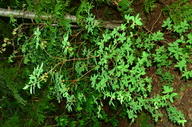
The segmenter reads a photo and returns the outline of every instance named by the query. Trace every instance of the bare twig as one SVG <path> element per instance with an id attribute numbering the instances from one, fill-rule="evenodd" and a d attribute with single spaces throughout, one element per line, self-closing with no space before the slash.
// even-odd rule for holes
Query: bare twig
<path id="1" fill-rule="evenodd" d="M 13 10 L 0 8 L 0 16 L 6 17 L 10 17 L 10 15 L 13 15 L 14 18 L 20 18 L 31 19 L 40 18 L 44 20 L 48 20 L 53 18 L 54 17 L 50 14 L 39 15 L 41 16 L 37 17 L 39 16 L 34 12 L 29 11 L 17 10 Z M 123 21 L 105 21 L 102 23 L 101 23 L 97 20 L 93 21 L 96 23 L 94 24 L 100 25 L 105 28 L 107 28 L 112 29 L 117 27 L 120 26 L 121 23 L 123 23 Z M 77 21 L 77 20 L 76 16 L 70 15 L 65 15 L 65 16 L 66 19 L 70 19 L 72 23 L 76 23 Z"/>
<path id="2" fill-rule="evenodd" d="M 152 26 L 151 30 L 149 31 L 152 31 L 154 27 L 154 26 L 158 21 L 160 17 L 162 12 L 160 10 L 160 13 L 157 19 Z"/>

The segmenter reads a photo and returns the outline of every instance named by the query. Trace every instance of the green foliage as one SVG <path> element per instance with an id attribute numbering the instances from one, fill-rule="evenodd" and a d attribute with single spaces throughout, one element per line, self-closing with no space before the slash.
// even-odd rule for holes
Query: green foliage
<path id="1" fill-rule="evenodd" d="M 151 119 L 150 116 L 145 113 L 142 112 L 139 116 L 138 118 L 139 118 L 138 124 L 139 122 L 139 127 L 154 127 L 154 125 L 153 125 L 148 121 Z"/>
<path id="2" fill-rule="evenodd" d="M 1 0 L 0 8 L 7 8 L 8 6 L 12 9 L 22 9 L 22 6 L 25 2 L 25 0 L 8 0 L 10 1 L 6 0 Z"/>
<path id="3" fill-rule="evenodd" d="M 20 123 L 19 122 L 19 118 L 16 112 L 14 115 L 7 120 L 5 124 L 1 124 L 4 126 L 2 127 L 11 127 L 12 126 L 19 127 Z"/>
<path id="4" fill-rule="evenodd" d="M 185 91 L 185 89 L 182 85 L 180 88 L 180 91 Z"/>
<path id="5" fill-rule="evenodd" d="M 76 12 L 77 19 L 77 23 L 80 25 L 86 27 L 84 28 L 88 30 L 88 34 L 89 32 L 93 34 L 93 31 L 94 27 L 98 25 L 98 24 L 99 23 L 94 21 L 95 17 L 90 13 L 90 11 L 94 6 L 89 3 L 85 1 L 83 1 L 78 9 L 77 14 Z"/>
<path id="6" fill-rule="evenodd" d="M 43 62 L 40 67 L 38 65 L 37 68 L 34 69 L 33 74 L 34 75 L 29 75 L 30 77 L 29 76 L 29 81 L 27 85 L 23 88 L 24 90 L 30 87 L 30 92 L 31 94 L 35 93 L 36 84 L 39 89 L 41 88 L 40 85 L 41 81 L 44 80 L 45 80 L 45 76 L 41 76 L 41 75 L 43 71 L 42 67 L 43 69 Z"/>
<path id="7" fill-rule="evenodd" d="M 174 75 L 170 75 L 172 74 L 168 71 L 166 72 L 167 71 L 163 72 L 162 68 L 158 68 L 157 73 L 157 74 L 161 76 L 160 78 L 160 82 L 164 82 L 171 83 L 173 81 L 174 77 Z"/>
<path id="8" fill-rule="evenodd" d="M 185 119 L 184 115 L 174 107 L 170 106 L 171 107 L 167 108 L 167 112 L 169 117 L 172 122 L 180 124 L 183 126 L 184 126 L 185 122 L 187 122 Z"/>
<path id="9" fill-rule="evenodd" d="M 61 126 L 64 127 L 68 125 L 68 120 L 67 116 L 62 116 L 60 117 L 55 117 L 57 124 L 57 126 Z M 80 126 L 81 126 L 81 125 L 80 124 Z"/>
<path id="10" fill-rule="evenodd" d="M 173 2 L 172 4 L 168 6 L 167 4 L 163 10 L 165 15 L 166 14 L 168 13 L 168 14 L 173 21 L 174 23 L 178 24 L 182 21 L 186 20 L 187 22 L 191 22 L 192 20 L 192 13 L 191 9 L 192 11 L 191 4 L 186 2 L 190 1 L 188 0 L 178 0 L 177 2 Z"/>
<path id="11" fill-rule="evenodd" d="M 95 21 L 95 17 L 91 12 L 94 6 L 89 1 L 82 1 L 76 11 L 77 23 L 82 28 L 71 28 L 71 21 L 64 18 L 65 12 L 69 11 L 70 4 L 71 0 L 63 1 L 58 0 L 50 1 L 31 1 L 27 0 L 28 6 L 28 10 L 35 10 L 38 15 L 45 13 L 52 13 L 53 19 L 43 21 L 37 18 L 35 22 L 42 22 L 47 23 L 42 25 L 37 23 L 30 27 L 30 31 L 23 33 L 24 24 L 18 25 L 15 19 L 11 17 L 11 22 L 14 28 L 13 33 L 16 42 L 10 44 L 16 48 L 10 58 L 10 62 L 14 62 L 13 57 L 19 54 L 23 54 L 23 68 L 17 73 L 16 78 L 12 77 L 17 68 L 13 67 L 11 69 L 5 68 L 0 71 L 6 80 L 5 82 L 0 76 L 0 86 L 6 90 L 1 90 L 2 94 L 1 99 L 1 111 L 3 118 L 0 123 L 7 125 L 11 123 L 16 126 L 22 125 L 31 126 L 44 126 L 48 124 L 59 126 L 69 126 L 73 127 L 78 126 L 100 126 L 101 122 L 109 123 L 113 126 L 118 126 L 117 113 L 122 112 L 118 115 L 122 117 L 128 117 L 133 123 L 138 116 L 140 119 L 140 124 L 147 126 L 153 126 L 146 122 L 151 118 L 145 114 L 137 115 L 146 110 L 156 122 L 162 117 L 161 109 L 166 109 L 170 120 L 174 123 L 184 125 L 186 121 L 182 113 L 172 106 L 178 94 L 173 92 L 175 87 L 171 84 L 175 77 L 167 68 L 171 66 L 181 72 L 184 80 L 191 79 L 192 74 L 187 65 L 191 63 L 190 57 L 191 53 L 191 43 L 192 37 L 191 33 L 185 33 L 191 27 L 187 19 L 176 23 L 172 17 L 167 18 L 162 26 L 175 37 L 177 37 L 175 41 L 165 46 L 161 46 L 156 43 L 164 40 L 164 34 L 161 30 L 153 33 L 144 32 L 142 26 L 140 15 L 131 15 L 129 9 L 132 2 L 123 0 L 119 2 L 119 9 L 123 14 L 126 22 L 122 24 L 118 27 L 110 30 L 101 28 L 99 20 Z M 157 74 L 162 85 L 160 94 L 152 94 L 152 77 L 147 76 L 147 70 L 153 67 L 157 68 Z M 151 1 L 145 0 L 145 10 L 149 13 L 154 6 L 155 0 Z M 11 40 L 7 37 L 1 47 L 6 47 Z M 105 109 L 106 104 L 113 112 L 109 114 Z M 57 25 L 52 25 L 55 19 L 57 19 Z M 52 123 L 47 122 L 51 117 Z M 9 110 L 3 110 L 8 106 Z M 24 118 L 25 120 L 18 122 L 18 121 Z M 101 0 L 96 2 L 105 2 Z M 14 104 L 10 104 L 13 100 Z M 15 81 L 10 79 L 16 79 Z"/>
<path id="12" fill-rule="evenodd" d="M 5 67 L 7 63 L 5 62 L 3 63 L 2 61 L 0 67 L 1 68 L 0 73 L 2 75 L 1 78 L 1 85 L 0 83 L 1 88 L 1 92 L 3 93 L 1 97 L 5 97 L 10 95 L 14 97 L 18 102 L 19 103 L 23 105 L 26 105 L 26 101 L 20 96 L 19 92 L 23 86 L 17 86 L 20 81 L 17 81 L 11 80 L 15 78 L 17 69 L 16 67 L 12 68 L 3 68 L 4 65 Z M 3 81 L 4 80 L 6 81 Z M 15 87 L 16 86 L 18 87 Z"/>
<path id="13" fill-rule="evenodd" d="M 6 22 L 0 21 L 0 27 L 1 33 L 0 31 L 0 36 L 7 37 L 11 37 L 10 34 L 12 31 L 12 27 L 11 23 L 9 24 L 4 23 Z M 4 28 L 8 29 L 5 31 Z"/>
<path id="14" fill-rule="evenodd" d="M 133 1 L 123 0 L 122 0 L 118 2 L 118 11 L 122 12 L 124 14 L 122 15 L 132 14 L 133 12 L 133 8 L 131 8 L 131 5 Z"/>
<path id="15" fill-rule="evenodd" d="M 0 124 L 4 127 L 15 126 L 17 127 L 26 125 L 27 126 L 38 126 L 44 124 L 45 118 L 51 114 L 46 113 L 47 111 L 50 113 L 55 111 L 55 107 L 51 102 L 50 104 L 51 99 L 47 98 L 48 94 L 48 92 L 45 88 L 44 91 L 40 93 L 40 92 L 36 93 L 36 96 L 40 96 L 38 97 L 30 96 L 30 94 L 26 91 L 25 93 L 22 89 L 24 86 L 27 79 L 25 75 L 29 75 L 29 73 L 27 73 L 29 68 L 22 68 L 22 70 L 18 70 L 18 68 L 14 66 L 10 67 L 7 62 L 1 62 L 0 65 L 0 86 L 1 90 L 0 99 L 0 112 L 2 120 L 1 119 Z"/>
<path id="16" fill-rule="evenodd" d="M 153 10 L 153 8 L 157 7 L 156 6 L 154 3 L 157 1 L 155 0 L 144 0 L 144 4 L 145 12 L 149 13 L 149 12 Z"/>
<path id="17" fill-rule="evenodd" d="M 170 55 L 176 60 L 177 64 L 173 66 L 180 68 L 179 69 L 182 73 L 183 71 L 183 75 L 182 75 L 185 79 L 189 79 L 192 75 L 191 76 L 191 71 L 187 69 L 187 63 L 191 63 L 190 56 L 192 52 L 190 51 L 191 47 L 191 33 L 185 34 L 183 36 L 183 33 L 185 33 L 187 29 L 190 29 L 189 24 L 186 20 L 183 21 L 178 24 L 177 22 L 175 26 L 171 25 L 172 20 L 171 22 L 170 18 L 169 18 L 164 22 L 163 27 L 167 27 L 168 31 L 169 29 L 173 29 L 175 33 L 173 33 L 179 35 L 177 39 L 172 43 L 168 43 L 169 47 L 168 46 L 169 55 Z"/>

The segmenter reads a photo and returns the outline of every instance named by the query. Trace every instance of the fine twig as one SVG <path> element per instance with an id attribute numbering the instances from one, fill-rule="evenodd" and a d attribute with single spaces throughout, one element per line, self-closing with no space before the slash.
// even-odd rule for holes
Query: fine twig
<path id="1" fill-rule="evenodd" d="M 158 21 L 162 13 L 160 10 L 160 13 L 156 21 L 154 22 L 150 31 L 153 31 L 154 26 Z"/>

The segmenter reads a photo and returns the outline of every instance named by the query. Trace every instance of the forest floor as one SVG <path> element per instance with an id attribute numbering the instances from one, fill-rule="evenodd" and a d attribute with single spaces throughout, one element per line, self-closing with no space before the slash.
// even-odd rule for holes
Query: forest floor
<path id="1" fill-rule="evenodd" d="M 166 70 L 172 73 L 175 77 L 172 83 L 172 84 L 174 88 L 174 92 L 179 93 L 180 97 L 179 99 L 176 99 L 173 105 L 175 107 L 182 112 L 185 116 L 187 120 L 187 122 L 184 127 L 192 127 L 192 87 L 190 87 L 185 84 L 192 84 L 192 81 L 187 80 L 187 82 L 182 80 L 182 77 L 178 70 L 176 70 L 172 67 Z M 167 17 L 165 17 L 162 13 L 162 9 L 165 5 L 169 5 L 177 0 L 159 0 L 156 4 L 155 2 L 156 7 L 149 13 L 145 13 L 144 8 L 144 0 L 135 0 L 133 3 L 132 8 L 133 6 L 135 13 L 140 13 L 142 21 L 147 31 L 149 31 L 153 33 L 157 31 L 162 31 L 162 27 L 163 21 L 165 21 Z M 105 6 L 100 6 L 102 7 L 95 8 L 93 11 L 97 18 L 105 20 L 122 20 L 121 16 L 118 11 L 113 10 L 110 14 L 110 19 L 106 19 L 105 12 L 110 8 Z M 156 67 L 152 67 L 148 69 L 147 75 L 148 77 L 152 77 L 153 81 L 152 83 L 153 89 L 152 95 L 154 95 L 159 94 L 162 86 L 161 81 L 160 83 L 159 78 L 156 74 Z M 150 124 L 151 122 L 151 127 L 178 127 L 179 125 L 174 124 L 168 120 L 168 116 L 167 115 L 166 110 L 162 110 L 163 117 L 156 123 L 152 120 L 149 120 Z M 138 127 L 140 126 L 138 122 L 139 118 L 137 119 L 135 123 L 131 124 L 130 123 L 127 119 L 123 119 L 119 118 L 119 127 Z M 176 40 L 174 37 L 173 39 L 171 35 L 165 35 L 164 38 L 170 43 L 175 41 Z M 105 110 L 109 115 L 111 111 L 110 111 L 109 107 L 105 107 Z M 111 125 L 103 123 L 102 127 L 110 127 Z M 167 43 L 162 43 L 161 45 L 169 46 L 167 44 Z M 192 64 L 188 66 L 192 68 Z M 188 1 L 191 3 L 192 5 L 192 1 Z M 109 9 L 112 10 L 111 8 Z"/>
<path id="2" fill-rule="evenodd" d="M 189 81 L 183 81 L 180 73 L 177 69 L 176 71 L 173 66 L 166 70 L 168 71 L 175 76 L 174 80 L 173 80 L 172 84 L 174 88 L 174 92 L 179 93 L 180 97 L 180 98 L 176 99 L 173 105 L 175 107 L 182 112 L 187 120 L 185 127 L 192 127 L 192 81 L 188 80 Z M 151 32 L 152 33 L 156 32 L 157 31 L 162 31 L 162 27 L 161 27 L 166 18 L 162 13 L 162 9 L 165 5 L 169 5 L 177 0 L 159 0 L 155 3 L 156 7 L 149 13 L 145 13 L 144 8 L 144 0 L 135 0 L 133 3 L 132 8 L 133 6 L 135 12 L 140 14 L 143 23 L 146 30 Z M 115 4 L 114 2 L 114 6 L 108 6 L 104 5 L 93 8 L 92 12 L 96 17 L 97 19 L 108 20 L 122 20 L 123 18 L 120 14 L 115 7 L 116 2 Z M 150 67 L 147 72 L 147 77 L 152 77 L 153 81 L 152 83 L 153 89 L 152 96 L 158 94 L 162 93 L 161 92 L 162 83 L 159 81 L 159 77 L 156 73 L 156 67 Z M 151 119 L 147 122 L 151 123 L 151 127 L 178 127 L 178 125 L 174 124 L 168 120 L 168 116 L 167 115 L 166 110 L 162 110 L 163 117 L 159 119 L 160 120 L 156 123 Z M 139 125 L 139 118 L 132 124 L 129 123 L 131 122 L 127 119 L 123 119 L 120 117 L 118 118 L 119 122 L 119 127 L 143 127 Z M 164 38 L 170 43 L 175 41 L 176 40 L 174 37 L 173 39 L 171 35 L 165 35 Z M 109 106 L 105 106 L 104 108 L 108 115 L 112 112 Z M 110 124 L 102 123 L 102 127 L 111 127 L 111 125 Z M 106 18 L 106 14 L 109 9 L 111 11 L 107 17 Z M 166 41 L 165 43 L 161 43 L 161 45 L 163 45 L 168 46 Z M 192 65 L 188 65 L 190 69 L 192 69 Z M 187 86 L 187 84 L 191 84 L 191 87 Z M 190 0 L 191 5 L 192 4 L 192 0 Z"/>

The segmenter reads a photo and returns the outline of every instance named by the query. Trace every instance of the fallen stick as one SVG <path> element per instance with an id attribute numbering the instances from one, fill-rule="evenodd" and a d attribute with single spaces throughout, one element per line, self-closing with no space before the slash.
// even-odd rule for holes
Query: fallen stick
<path id="1" fill-rule="evenodd" d="M 0 8 L 0 16 L 5 17 L 10 17 L 11 14 L 14 18 L 18 18 L 33 19 L 38 18 L 38 17 L 35 12 L 28 11 L 18 10 L 13 10 Z M 94 20 L 95 24 L 101 25 L 104 28 L 112 29 L 117 28 L 121 23 L 122 25 L 123 21 L 114 21 L 116 20 L 110 21 L 104 21 L 101 23 L 100 24 L 98 20 Z M 77 23 L 77 19 L 76 16 L 70 15 L 65 15 L 66 20 L 67 19 L 69 19 L 73 22 L 71 23 Z M 52 19 L 52 16 L 49 14 L 45 14 L 47 15 L 40 15 L 40 17 L 43 21 L 44 20 Z"/>

